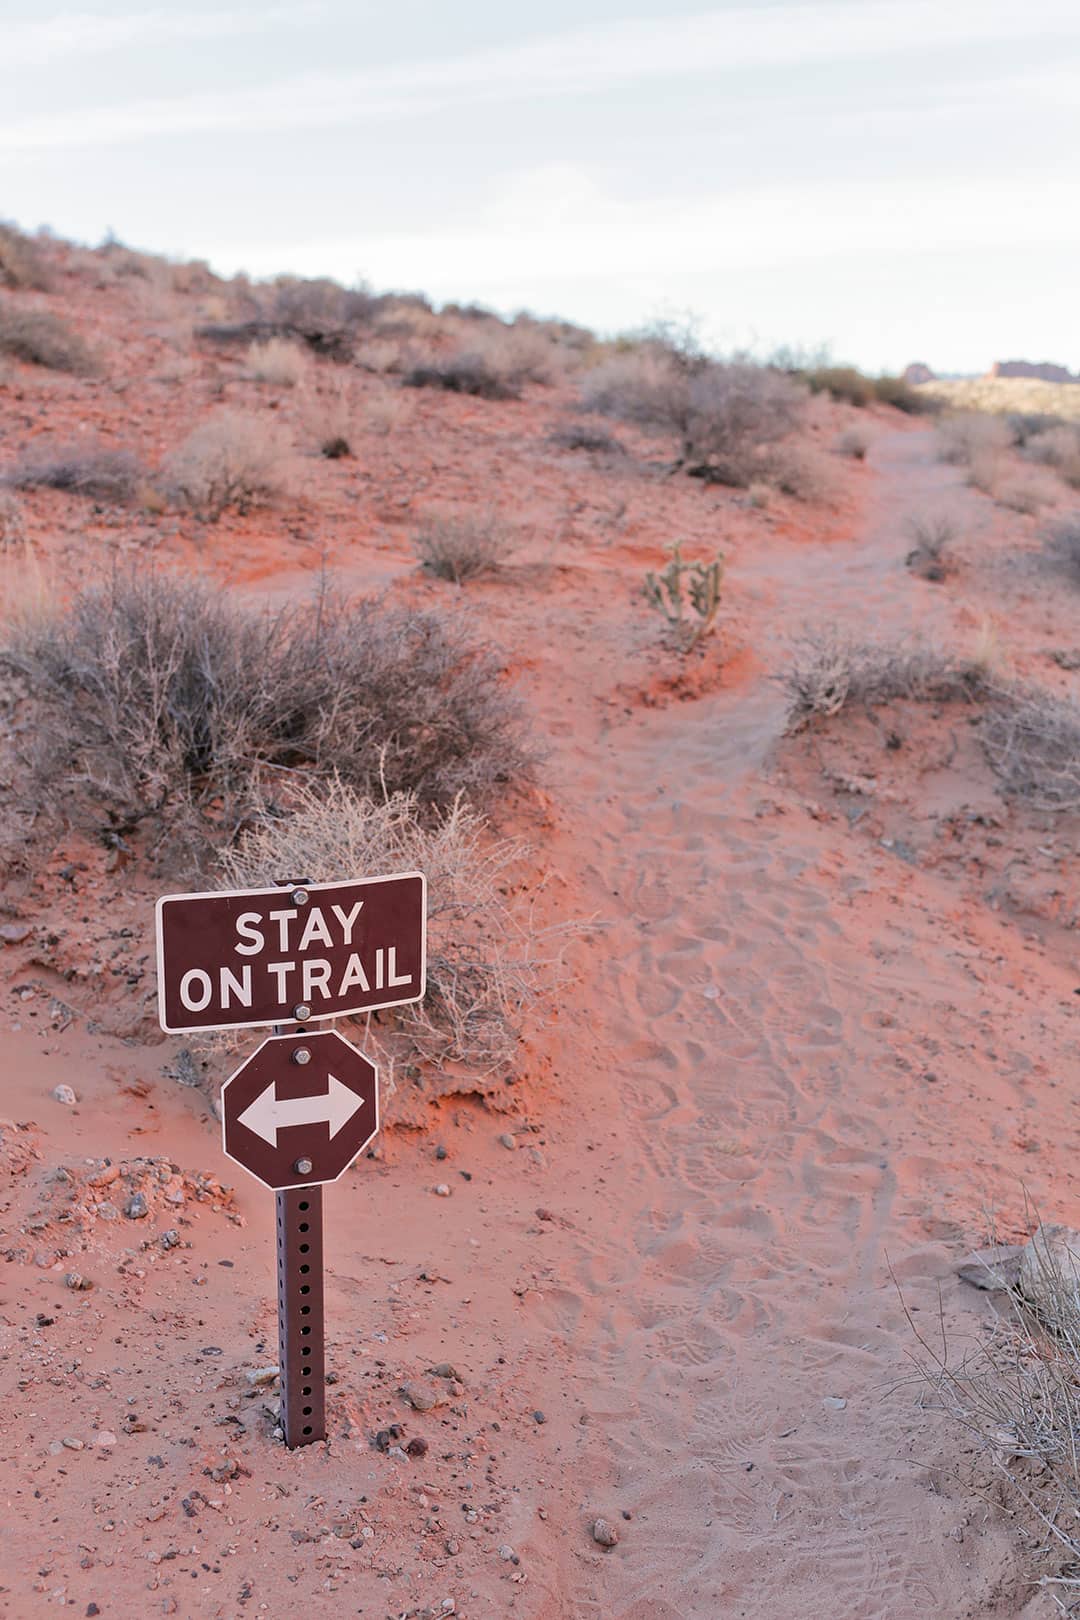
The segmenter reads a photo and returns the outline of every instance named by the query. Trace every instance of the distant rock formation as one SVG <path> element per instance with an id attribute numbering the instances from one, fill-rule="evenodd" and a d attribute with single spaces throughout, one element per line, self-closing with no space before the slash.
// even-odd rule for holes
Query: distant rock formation
<path id="1" fill-rule="evenodd" d="M 1080 375 L 1074 374 L 1066 367 L 1048 362 L 1034 363 L 1017 360 L 995 362 L 988 373 L 992 377 L 1029 378 L 1064 384 L 1080 383 Z"/>
<path id="2" fill-rule="evenodd" d="M 934 381 L 935 374 L 929 366 L 921 362 L 915 362 L 907 366 L 904 370 L 902 380 L 906 383 L 913 386 Z"/>

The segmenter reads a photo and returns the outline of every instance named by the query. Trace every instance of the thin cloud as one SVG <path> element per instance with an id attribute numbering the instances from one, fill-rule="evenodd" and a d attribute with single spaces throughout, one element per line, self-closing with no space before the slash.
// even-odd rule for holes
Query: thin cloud
<path id="1" fill-rule="evenodd" d="M 658 81 L 670 82 L 803 64 L 845 62 L 980 42 L 1080 37 L 1080 11 L 1071 0 L 1045 0 L 1034 14 L 1008 0 L 953 0 L 947 8 L 937 0 L 833 0 L 819 5 L 782 4 L 597 25 L 441 60 L 390 64 L 350 74 L 309 75 L 253 88 L 133 101 L 125 105 L 87 108 L 0 125 L 0 153 L 122 143 L 157 136 L 219 132 L 247 132 L 391 122 L 460 106 L 601 92 Z M 152 27 L 197 28 L 212 21 L 205 15 L 146 13 L 140 18 L 145 42 Z M 222 13 L 239 27 L 255 16 L 261 27 L 282 13 Z M 125 19 L 134 36 L 139 17 Z M 76 37 L 69 18 L 67 39 Z M 13 59 L 5 45 L 5 65 Z"/>
<path id="2" fill-rule="evenodd" d="M 2 69 L 52 64 L 62 54 L 107 54 L 114 51 L 156 47 L 184 41 L 199 41 L 260 32 L 278 24 L 308 22 L 314 14 L 311 7 L 283 7 L 191 13 L 161 10 L 115 15 L 80 12 L 61 13 L 51 18 L 8 22 L 4 27 Z"/>

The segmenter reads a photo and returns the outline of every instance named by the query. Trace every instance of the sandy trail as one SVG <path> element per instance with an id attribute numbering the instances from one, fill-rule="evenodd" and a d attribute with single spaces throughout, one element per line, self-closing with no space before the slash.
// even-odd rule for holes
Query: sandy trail
<path id="1" fill-rule="evenodd" d="M 610 1043 L 610 1101 L 624 1154 L 599 1233 L 576 1254 L 575 1294 L 587 1305 L 592 1340 L 570 1339 L 575 1358 L 594 1370 L 582 1403 L 604 1417 L 589 1454 L 610 1456 L 611 1482 L 634 1521 L 617 1556 L 567 1613 L 633 1620 L 832 1614 L 856 1619 L 964 1612 L 942 1606 L 942 1581 L 960 1598 L 969 1561 L 951 1534 L 958 1517 L 907 1465 L 918 1390 L 885 1399 L 911 1344 L 884 1262 L 889 1250 L 915 1308 L 930 1308 L 949 1261 L 916 1218 L 948 1168 L 906 1135 L 893 1048 L 905 1020 L 899 997 L 921 977 L 905 951 L 944 953 L 933 929 L 873 912 L 864 877 L 844 874 L 845 851 L 809 817 L 775 814 L 761 771 L 783 727 L 783 694 L 764 677 L 680 708 L 640 714 L 617 734 L 617 775 L 574 753 L 556 790 L 592 835 L 591 868 L 618 917 L 591 1003 Z M 922 432 L 883 436 L 872 455 L 877 477 L 856 542 L 759 548 L 739 566 L 779 627 L 836 618 L 861 630 L 927 628 L 927 606 L 946 611 L 903 572 L 903 514 L 937 499 L 947 483 Z"/>

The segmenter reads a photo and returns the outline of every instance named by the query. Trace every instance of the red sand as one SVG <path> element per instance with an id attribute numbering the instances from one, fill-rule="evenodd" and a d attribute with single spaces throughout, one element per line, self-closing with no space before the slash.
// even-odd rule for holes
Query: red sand
<path id="1" fill-rule="evenodd" d="M 59 593 L 119 560 L 196 569 L 257 599 L 305 590 L 325 559 L 344 587 L 467 607 L 508 653 L 547 755 L 539 791 L 499 817 L 537 845 L 553 918 L 596 919 L 573 953 L 574 978 L 534 1028 L 500 1112 L 472 1097 L 423 1106 L 327 1194 L 329 1442 L 291 1455 L 271 1438 L 273 1395 L 244 1376 L 275 1359 L 270 1195 L 227 1165 L 205 1096 L 162 1075 L 181 1043 L 154 1035 L 150 903 L 160 883 L 137 863 L 110 873 L 104 852 L 73 838 L 34 881 L 11 877 L 6 916 L 32 924 L 27 941 L 3 949 L 6 1055 L 3 1142 L 2 1434 L 6 1512 L 0 1538 L 2 1612 L 196 1616 L 440 1614 L 532 1620 L 685 1620 L 1049 1615 L 1034 1561 L 910 1366 L 913 1340 L 890 1268 L 916 1321 L 977 1335 L 990 1307 L 952 1275 L 991 1204 L 1010 1233 L 1021 1225 L 1024 1187 L 1046 1215 L 1080 1225 L 1068 1064 L 1075 1058 L 1077 886 L 1069 865 L 1075 822 L 1043 823 L 1003 803 L 959 713 L 894 712 L 898 749 L 868 717 L 788 740 L 777 674 L 801 625 L 833 619 L 870 633 L 919 628 L 964 647 L 988 615 L 1019 666 L 1060 689 L 1072 681 L 1045 654 L 1075 644 L 1074 604 L 1033 565 L 1034 520 L 1002 512 L 932 460 L 929 430 L 881 412 L 866 466 L 824 454 L 848 413 L 818 405 L 816 434 L 835 489 L 828 503 L 751 509 L 738 497 L 654 468 L 552 450 L 544 441 L 572 390 L 534 388 L 523 403 L 488 404 L 420 391 L 390 437 L 361 432 L 352 462 L 302 461 L 301 497 L 281 508 L 205 528 L 172 514 L 103 520 L 74 498 L 42 491 L 24 498 L 41 571 Z M 241 363 L 205 351 L 173 382 L 166 319 L 141 316 L 130 284 L 95 291 L 73 280 L 54 296 L 108 355 L 108 381 L 79 382 L 17 369 L 0 389 L 5 448 L 91 429 L 154 460 L 217 399 L 294 419 L 295 397 L 243 379 Z M 419 513 L 492 503 L 530 528 L 527 551 L 502 577 L 458 590 L 417 576 L 408 533 Z M 639 591 L 673 537 L 692 555 L 723 549 L 729 563 L 717 652 L 684 679 Z M 904 516 L 945 502 L 965 519 L 958 574 L 934 586 L 905 569 Z M 399 1386 L 444 1361 L 461 1374 L 432 1413 L 411 1411 Z M 163 1156 L 190 1178 L 150 1172 L 92 1189 L 96 1168 Z M 379 1453 L 371 1438 L 392 1421 L 430 1444 L 420 1460 Z M 102 1216 L 117 1187 L 150 1189 L 146 1219 Z M 599 1514 L 621 1535 L 607 1552 L 589 1534 Z M 27 568 L 9 559 L 9 595 L 26 589 Z M 235 1187 L 196 1196 L 198 1171 Z M 73 1109 L 49 1095 L 63 1081 L 79 1094 Z M 397 385 L 363 376 L 361 399 Z"/>

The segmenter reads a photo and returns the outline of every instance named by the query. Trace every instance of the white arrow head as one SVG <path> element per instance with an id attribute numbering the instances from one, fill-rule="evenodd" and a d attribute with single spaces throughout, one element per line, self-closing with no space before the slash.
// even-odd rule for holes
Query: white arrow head
<path id="1" fill-rule="evenodd" d="M 276 1149 L 278 1130 L 292 1126 L 327 1122 L 332 1140 L 363 1105 L 364 1099 L 345 1086 L 331 1074 L 328 1078 L 328 1091 L 320 1096 L 278 1100 L 273 1082 L 238 1116 L 238 1122 Z"/>

